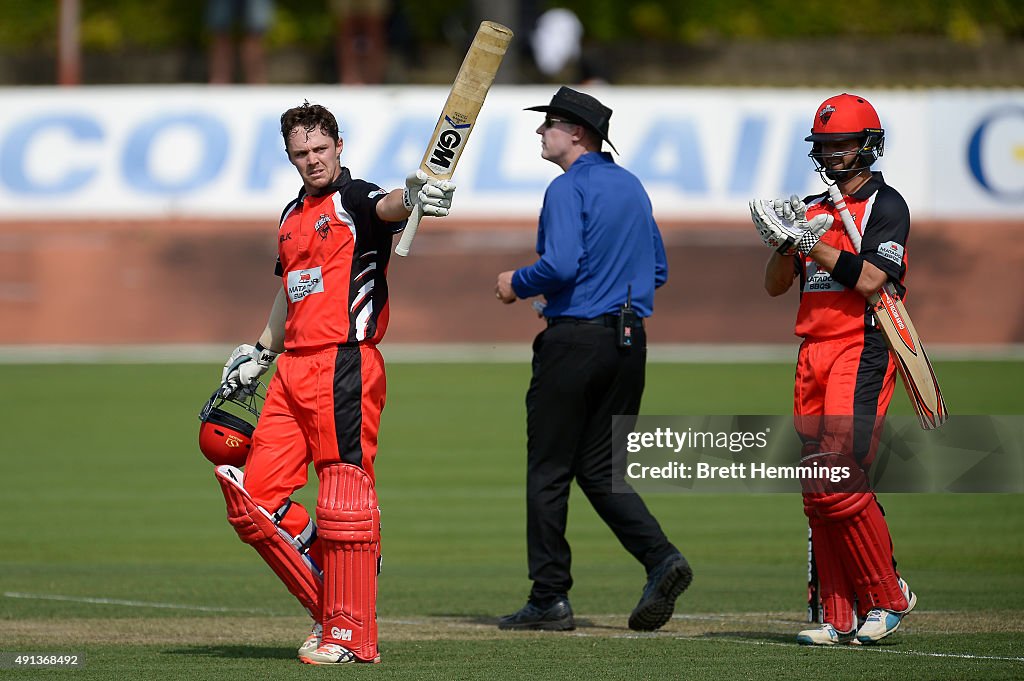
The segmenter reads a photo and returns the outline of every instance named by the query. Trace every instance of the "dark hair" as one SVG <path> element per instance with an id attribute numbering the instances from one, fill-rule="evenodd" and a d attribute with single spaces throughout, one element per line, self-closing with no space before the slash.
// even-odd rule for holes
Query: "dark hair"
<path id="1" fill-rule="evenodd" d="M 286 148 L 289 136 L 296 127 L 303 127 L 308 134 L 318 129 L 325 135 L 336 141 L 339 137 L 339 128 L 335 116 L 326 108 L 317 104 L 310 104 L 307 99 L 302 105 L 285 111 L 281 116 L 281 132 Z"/>

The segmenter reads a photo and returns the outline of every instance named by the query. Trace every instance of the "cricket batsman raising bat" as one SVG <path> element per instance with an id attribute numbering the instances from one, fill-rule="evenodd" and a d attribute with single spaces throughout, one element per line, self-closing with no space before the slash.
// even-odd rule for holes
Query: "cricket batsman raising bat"
<path id="1" fill-rule="evenodd" d="M 903 305 L 910 217 L 906 201 L 872 166 L 883 153 L 884 132 L 875 109 L 862 97 L 845 93 L 829 98 L 817 108 L 808 140 L 812 145 L 810 155 L 829 190 L 812 197 L 750 201 L 751 217 L 764 243 L 774 250 L 766 266 L 764 284 L 770 296 L 782 295 L 799 279 L 801 295 L 794 333 L 802 338 L 797 363 L 794 396 L 795 425 L 803 442 L 803 464 L 829 460 L 848 464 L 854 475 L 845 484 L 804 489 L 803 504 L 811 528 L 809 559 L 809 613 L 814 621 L 820 604 L 820 627 L 798 632 L 797 642 L 805 645 L 872 644 L 894 633 L 918 599 L 896 570 L 888 525 L 867 480 L 898 373 L 902 376 L 924 429 L 936 427 L 946 420 L 946 410 L 930 365 Z"/>
<path id="2" fill-rule="evenodd" d="M 512 31 L 503 25 L 484 20 L 480 26 L 452 86 L 420 165 L 420 170 L 432 178 L 443 180 L 451 178 L 471 133 L 490 87 L 513 35 Z M 410 217 L 395 252 L 402 257 L 408 255 L 422 215 L 417 206 Z"/>

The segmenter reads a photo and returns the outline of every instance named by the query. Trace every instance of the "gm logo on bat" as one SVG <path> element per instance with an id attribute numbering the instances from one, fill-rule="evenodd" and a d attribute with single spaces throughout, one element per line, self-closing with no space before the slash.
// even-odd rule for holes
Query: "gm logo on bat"
<path id="1" fill-rule="evenodd" d="M 436 175 L 446 175 L 455 164 L 465 139 L 468 137 L 472 123 L 456 124 L 449 116 L 444 115 L 444 124 L 437 135 L 437 139 L 427 164 L 428 168 Z"/>

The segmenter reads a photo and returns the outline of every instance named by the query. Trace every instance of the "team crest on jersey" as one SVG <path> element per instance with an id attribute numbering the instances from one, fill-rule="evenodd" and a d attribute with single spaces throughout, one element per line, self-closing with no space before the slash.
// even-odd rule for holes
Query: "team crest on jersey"
<path id="1" fill-rule="evenodd" d="M 818 115 L 821 121 L 822 125 L 826 125 L 835 111 L 835 107 L 828 105 L 821 109 Z"/>
<path id="2" fill-rule="evenodd" d="M 323 213 L 315 224 L 315 230 L 320 236 L 324 241 L 330 233 L 330 217 Z"/>

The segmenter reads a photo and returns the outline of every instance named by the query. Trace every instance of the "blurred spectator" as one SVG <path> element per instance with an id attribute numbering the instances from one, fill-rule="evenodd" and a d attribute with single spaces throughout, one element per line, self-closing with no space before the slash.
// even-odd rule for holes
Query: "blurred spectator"
<path id="1" fill-rule="evenodd" d="M 607 81 L 602 69 L 584 54 L 582 41 L 584 33 L 583 25 L 575 13 L 567 8 L 555 8 L 544 12 L 538 17 L 530 39 L 533 59 L 539 71 L 548 82 L 565 82 L 587 84 Z"/>
<path id="2" fill-rule="evenodd" d="M 391 6 L 390 0 L 331 0 L 330 5 L 336 21 L 335 46 L 335 55 L 338 71 L 339 82 L 343 84 L 378 84 L 384 82 L 389 56 L 388 33 L 387 28 Z"/>
<path id="3" fill-rule="evenodd" d="M 531 37 L 534 60 L 538 68 L 545 77 L 553 79 L 568 68 L 574 68 L 581 55 L 581 42 L 584 27 L 574 12 L 564 8 L 557 8 L 546 11 L 538 17 L 535 29 Z"/>
<path id="4" fill-rule="evenodd" d="M 233 82 L 235 59 L 235 45 L 236 29 L 241 33 L 240 54 L 241 69 L 245 82 L 251 84 L 263 84 L 267 82 L 266 58 L 263 40 L 273 21 L 274 9 L 274 0 L 207 0 L 207 27 L 211 35 L 211 43 L 209 53 L 209 83 L 214 84 L 225 84 Z"/>

